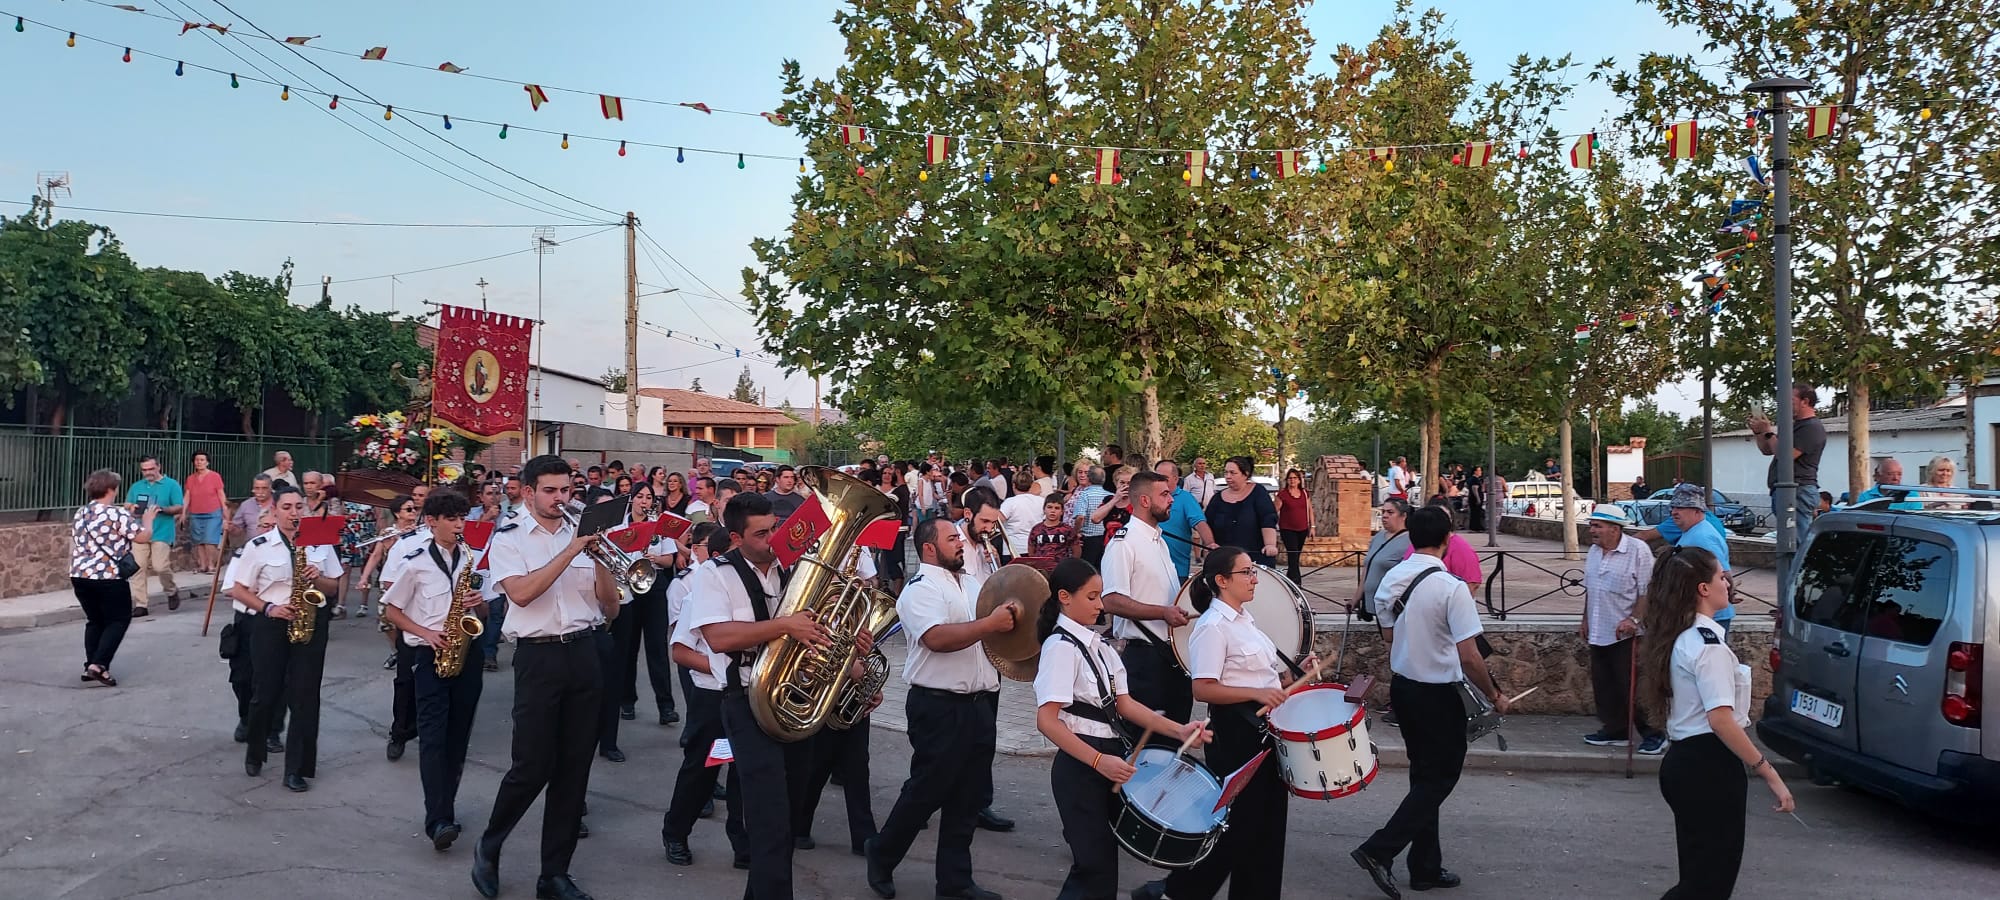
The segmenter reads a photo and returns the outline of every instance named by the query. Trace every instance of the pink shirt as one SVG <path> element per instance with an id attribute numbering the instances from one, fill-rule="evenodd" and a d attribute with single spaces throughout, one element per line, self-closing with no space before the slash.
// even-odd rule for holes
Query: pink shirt
<path id="1" fill-rule="evenodd" d="M 1469 586 L 1476 586 L 1483 583 L 1483 576 L 1476 551 L 1462 535 L 1453 532 L 1448 538 L 1445 552 L 1442 558 L 1444 568 L 1451 574 L 1466 582 Z M 1403 558 L 1408 559 L 1414 552 L 1413 548 L 1405 551 Z"/>
<path id="2" fill-rule="evenodd" d="M 190 472 L 185 481 L 186 505 L 186 512 L 190 514 L 206 514 L 220 511 L 225 503 L 224 486 L 222 478 L 218 472 L 211 469 L 200 472 Z"/>

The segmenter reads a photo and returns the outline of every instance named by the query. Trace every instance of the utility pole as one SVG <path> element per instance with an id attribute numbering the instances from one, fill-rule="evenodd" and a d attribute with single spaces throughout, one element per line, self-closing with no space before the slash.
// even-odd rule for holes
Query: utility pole
<path id="1" fill-rule="evenodd" d="M 1749 84 L 1748 91 L 1771 95 L 1770 108 L 1766 111 L 1773 123 L 1773 276 L 1775 327 L 1776 418 L 1773 424 L 1777 432 L 1773 471 L 1774 515 L 1778 517 L 1777 540 L 1779 598 L 1790 598 L 1794 575 L 1793 564 L 1797 546 L 1795 509 L 1797 498 L 1793 452 L 1793 350 L 1792 346 L 1790 180 L 1789 122 L 1790 108 L 1788 93 L 1806 90 L 1811 86 L 1806 80 L 1788 77 L 1771 77 Z"/>
<path id="2" fill-rule="evenodd" d="M 1497 467 L 1497 427 L 1495 410 L 1489 408 L 1489 448 L 1486 476 L 1480 489 L 1486 492 L 1485 519 L 1487 534 L 1487 548 L 1498 547 L 1497 536 L 1505 499 L 1499 490 L 1500 477 Z"/>
<path id="3" fill-rule="evenodd" d="M 636 252 L 636 229 L 638 222 L 635 214 L 629 211 L 625 216 L 626 256 L 626 300 L 625 311 L 626 344 L 625 365 L 627 430 L 636 432 L 638 428 L 638 314 Z"/>
<path id="4" fill-rule="evenodd" d="M 534 335 L 535 344 L 533 368 L 533 392 L 529 415 L 531 429 L 536 427 L 541 418 L 540 393 L 542 378 L 542 361 L 541 354 L 546 328 L 543 313 L 543 270 L 546 256 L 555 250 L 559 243 L 553 237 L 553 230 L 546 227 L 537 227 L 531 236 L 532 248 L 537 257 L 537 308 Z M 529 441 L 524 444 L 523 463 L 534 454 L 532 429 Z"/>

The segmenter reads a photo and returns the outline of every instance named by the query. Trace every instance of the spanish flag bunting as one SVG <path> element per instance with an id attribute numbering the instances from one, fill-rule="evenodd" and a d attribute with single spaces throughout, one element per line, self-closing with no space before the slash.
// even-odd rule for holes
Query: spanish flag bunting
<path id="1" fill-rule="evenodd" d="M 1467 142 L 1462 157 L 1462 166 L 1469 168 L 1478 168 L 1487 166 L 1492 158 L 1494 142 L 1490 141 Z"/>
<path id="2" fill-rule="evenodd" d="M 600 101 L 601 111 L 604 118 L 623 120 L 622 103 L 621 98 L 609 95 L 600 95 Z"/>
<path id="3" fill-rule="evenodd" d="M 1119 151 L 1114 149 L 1101 148 L 1095 151 L 1096 164 L 1091 179 L 1092 183 L 1103 185 L 1117 184 L 1119 180 L 1118 168 L 1119 160 Z"/>
<path id="4" fill-rule="evenodd" d="M 284 38 L 284 43 L 299 46 L 304 46 L 311 40 L 318 39 L 319 35 L 311 36 L 292 36 Z"/>
<path id="5" fill-rule="evenodd" d="M 766 112 L 759 114 L 768 122 L 776 126 L 784 127 L 790 124 L 788 118 L 779 113 L 771 112 Z"/>
<path id="6" fill-rule="evenodd" d="M 1629 332 L 1635 331 L 1639 328 L 1641 323 L 1638 314 L 1628 312 L 1620 314 L 1618 322 L 1619 326 L 1622 330 Z"/>
<path id="7" fill-rule="evenodd" d="M 1393 159 L 1395 154 L 1395 147 L 1373 147 L 1368 150 L 1370 160 L 1375 161 Z"/>
<path id="8" fill-rule="evenodd" d="M 947 161 L 949 154 L 950 137 L 946 135 L 931 134 L 926 136 L 926 163 L 933 166 L 941 165 Z"/>
<path id="9" fill-rule="evenodd" d="M 1667 154 L 1670 159 L 1691 159 L 1695 157 L 1698 144 L 1698 122 L 1692 119 L 1668 126 L 1666 133 Z"/>
<path id="10" fill-rule="evenodd" d="M 843 143 L 849 145 L 866 143 L 868 139 L 867 127 L 856 125 L 840 125 L 840 131 Z"/>
<path id="11" fill-rule="evenodd" d="M 1588 342 L 1591 338 L 1592 331 L 1591 324 L 1586 323 L 1576 326 L 1574 334 L 1574 338 L 1576 342 L 1581 343 Z"/>
<path id="12" fill-rule="evenodd" d="M 370 49 L 366 51 L 361 55 L 361 59 L 378 61 L 386 59 L 387 48 L 378 46 Z"/>
<path id="13" fill-rule="evenodd" d="M 228 31 L 231 26 L 218 25 L 211 22 L 202 26 L 214 31 L 221 35 L 227 35 Z"/>
<path id="14" fill-rule="evenodd" d="M 712 109 L 704 102 L 683 102 L 676 105 L 697 110 L 706 114 L 712 114 Z"/>
<path id="15" fill-rule="evenodd" d="M 1275 152 L 1277 177 L 1281 179 L 1293 177 L 1299 174 L 1299 150 L 1279 150 Z"/>
<path id="16" fill-rule="evenodd" d="M 1209 153 L 1205 150 L 1188 152 L 1184 179 L 1190 186 L 1199 187 L 1205 183 L 1205 171 L 1209 158 Z"/>
<path id="17" fill-rule="evenodd" d="M 1830 134 L 1837 122 L 1839 107 L 1835 105 L 1823 105 L 1808 108 L 1804 111 L 1806 120 L 1805 138 L 1811 140 Z"/>
<path id="18" fill-rule="evenodd" d="M 529 96 L 532 109 L 538 110 L 543 103 L 547 102 L 548 98 L 545 92 L 539 85 L 533 84 L 526 84 L 524 89 Z"/>
<path id="19" fill-rule="evenodd" d="M 1596 136 L 1594 132 L 1577 139 L 1569 153 L 1570 165 L 1575 168 L 1591 169 L 1593 162 L 1593 145 Z"/>
<path id="20" fill-rule="evenodd" d="M 447 61 L 439 65 L 437 69 L 446 73 L 457 74 L 465 72 L 466 69 L 451 62 Z"/>
<path id="21" fill-rule="evenodd" d="M 201 27 L 201 23 L 189 22 L 183 22 L 179 34 L 183 36 L 190 31 Z"/>

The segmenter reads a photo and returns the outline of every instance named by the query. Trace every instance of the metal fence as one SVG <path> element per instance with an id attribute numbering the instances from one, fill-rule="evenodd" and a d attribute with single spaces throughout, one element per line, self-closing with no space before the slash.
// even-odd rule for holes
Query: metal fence
<path id="1" fill-rule="evenodd" d="M 166 474 L 182 481 L 191 467 L 191 453 L 205 451 L 232 497 L 247 496 L 252 477 L 270 466 L 273 453 L 281 449 L 292 453 L 296 471 L 330 470 L 331 448 L 327 439 L 277 436 L 257 436 L 130 429 L 75 428 L 63 434 L 49 434 L 15 426 L 0 426 L 0 513 L 74 509 L 83 503 L 83 484 L 88 474 L 102 467 L 121 473 L 128 485 L 137 478 L 140 457 L 159 456 Z"/>

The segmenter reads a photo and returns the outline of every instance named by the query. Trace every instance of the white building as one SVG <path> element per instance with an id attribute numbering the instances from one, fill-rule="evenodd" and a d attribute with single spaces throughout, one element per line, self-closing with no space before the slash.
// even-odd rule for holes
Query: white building
<path id="1" fill-rule="evenodd" d="M 1905 482 L 1922 482 L 1931 459 L 1944 455 L 1958 465 L 1957 485 L 1991 481 L 1992 468 L 1980 467 L 1983 473 L 1975 477 L 1967 459 L 1970 438 L 1984 434 L 1985 459 L 1995 462 L 1991 449 L 2000 421 L 2000 391 L 1976 407 L 1983 412 L 1979 427 L 1969 426 L 1965 398 L 1958 397 L 1932 408 L 1909 410 L 1876 410 L 1870 415 L 1870 459 L 1894 458 L 1903 464 Z M 1766 479 L 1771 457 L 1760 454 L 1747 428 L 1714 434 L 1715 488 L 1753 508 L 1768 512 L 1770 502 Z M 1820 488 L 1838 499 L 1848 488 L 1848 430 L 1846 416 L 1823 418 L 1828 440 L 1822 455 L 1818 481 Z"/>

